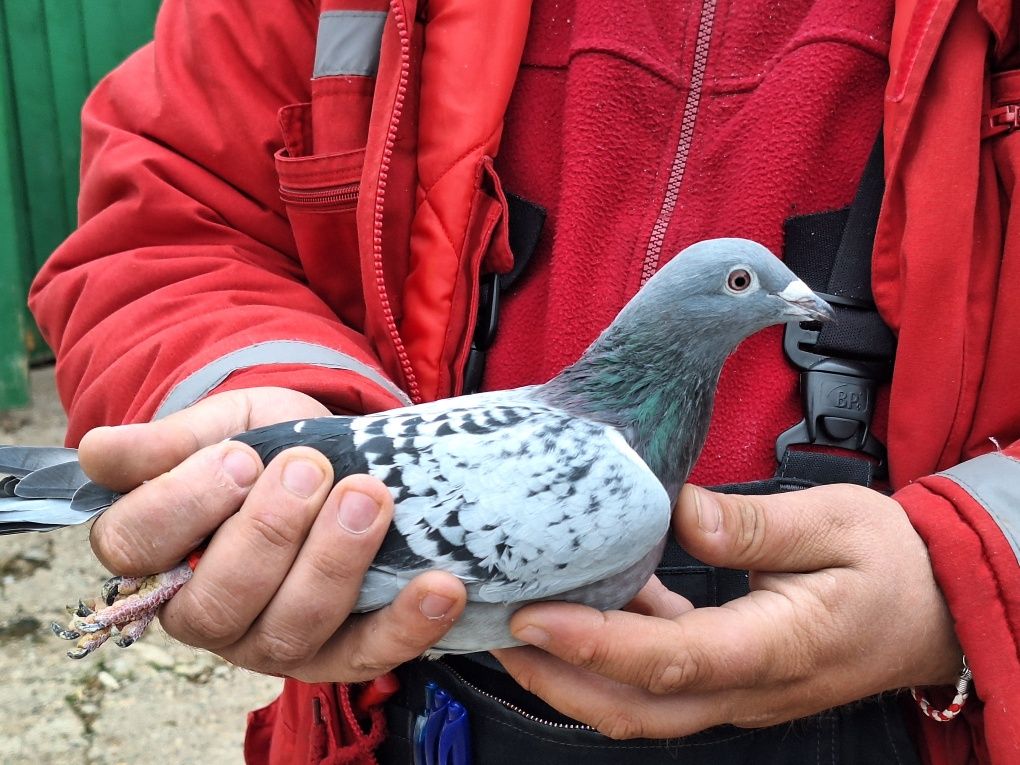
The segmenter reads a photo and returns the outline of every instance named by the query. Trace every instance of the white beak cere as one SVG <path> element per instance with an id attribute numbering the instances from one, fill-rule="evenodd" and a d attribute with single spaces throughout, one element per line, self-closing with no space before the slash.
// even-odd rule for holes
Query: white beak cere
<path id="1" fill-rule="evenodd" d="M 801 280 L 797 279 L 791 282 L 780 292 L 775 295 L 786 302 L 789 307 L 787 316 L 794 318 L 798 317 L 812 321 L 831 321 L 836 317 L 830 305 L 815 293 Z"/>
<path id="2" fill-rule="evenodd" d="M 796 303 L 815 299 L 815 293 L 801 280 L 798 279 L 793 281 L 776 296 L 788 302 Z"/>

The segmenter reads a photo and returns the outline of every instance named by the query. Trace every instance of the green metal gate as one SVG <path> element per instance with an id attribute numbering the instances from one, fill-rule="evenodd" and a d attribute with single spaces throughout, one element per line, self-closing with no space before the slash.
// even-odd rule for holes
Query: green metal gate
<path id="1" fill-rule="evenodd" d="M 150 38 L 159 0 L 0 0 L 0 409 L 23 405 L 28 401 L 27 369 L 29 360 L 42 360 L 49 355 L 24 305 L 29 283 L 47 257 L 75 226 L 80 144 L 80 107 L 94 83 Z"/>

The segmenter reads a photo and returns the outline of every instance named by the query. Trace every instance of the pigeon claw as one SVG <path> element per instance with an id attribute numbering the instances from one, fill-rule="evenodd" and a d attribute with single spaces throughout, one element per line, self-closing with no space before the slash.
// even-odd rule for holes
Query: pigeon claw
<path id="1" fill-rule="evenodd" d="M 72 659 L 81 659 L 91 654 L 110 638 L 110 630 L 103 631 L 105 632 L 82 636 L 74 648 L 65 654 Z"/>
<path id="2" fill-rule="evenodd" d="M 97 622 L 80 621 L 76 619 L 74 625 L 82 634 L 93 634 L 102 630 L 109 628 L 110 625 Z"/>
<path id="3" fill-rule="evenodd" d="M 129 623 L 119 627 L 119 633 L 115 641 L 117 645 L 123 648 L 128 647 L 141 637 L 144 632 L 155 616 L 155 610 L 144 615 L 138 619 Z"/>
<path id="4" fill-rule="evenodd" d="M 55 623 L 51 626 L 54 634 L 63 639 L 78 641 L 74 649 L 67 654 L 70 658 L 79 659 L 89 655 L 112 637 L 117 645 L 126 648 L 138 640 L 155 617 L 159 607 L 172 598 L 191 577 L 193 571 L 186 562 L 166 572 L 148 577 L 114 577 L 105 584 L 102 590 L 102 608 L 96 599 L 79 600 L 77 607 L 68 607 L 73 617 L 67 628 Z"/>
<path id="5" fill-rule="evenodd" d="M 120 586 L 124 579 L 122 576 L 115 576 L 106 581 L 102 589 L 102 598 L 108 607 L 112 605 L 120 593 Z"/>
<path id="6" fill-rule="evenodd" d="M 58 637 L 65 640 L 76 640 L 81 637 L 81 633 L 66 629 L 56 622 L 52 622 L 51 625 L 51 631 Z"/>

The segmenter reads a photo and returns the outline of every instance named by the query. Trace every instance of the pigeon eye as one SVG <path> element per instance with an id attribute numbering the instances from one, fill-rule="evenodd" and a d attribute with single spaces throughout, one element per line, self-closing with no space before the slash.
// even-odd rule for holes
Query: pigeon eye
<path id="1" fill-rule="evenodd" d="M 752 284 L 753 280 L 749 271 L 743 268 L 736 268 L 728 274 L 727 285 L 728 290 L 734 293 L 741 293 L 746 291 Z"/>

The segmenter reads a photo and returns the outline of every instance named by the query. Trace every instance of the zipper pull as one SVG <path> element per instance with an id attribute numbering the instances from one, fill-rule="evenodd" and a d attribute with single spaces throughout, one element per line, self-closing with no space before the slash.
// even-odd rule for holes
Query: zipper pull
<path id="1" fill-rule="evenodd" d="M 981 136 L 982 140 L 1016 130 L 1020 125 L 1020 103 L 1011 103 L 994 108 L 982 115 L 982 131 Z"/>

